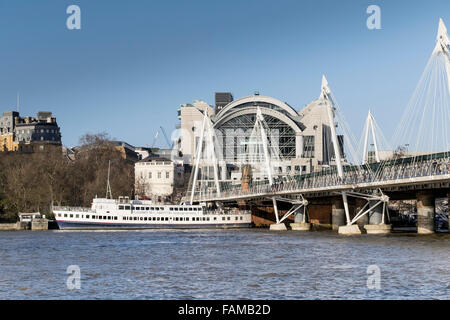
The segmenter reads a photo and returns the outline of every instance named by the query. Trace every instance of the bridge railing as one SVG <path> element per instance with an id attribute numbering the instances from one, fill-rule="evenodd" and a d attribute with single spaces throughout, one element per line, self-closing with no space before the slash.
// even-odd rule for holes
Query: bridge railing
<path id="1" fill-rule="evenodd" d="M 330 170 L 300 175 L 289 175 L 281 177 L 277 177 L 271 186 L 267 180 L 251 182 L 247 188 L 242 188 L 242 184 L 236 185 L 229 183 L 223 183 L 221 186 L 220 198 L 231 198 L 244 195 L 249 195 L 256 196 L 280 192 L 313 189 L 375 182 L 388 181 L 393 181 L 401 179 L 441 175 L 450 173 L 450 157 L 446 156 L 438 159 L 420 159 L 420 161 L 405 161 L 405 159 L 399 159 L 398 161 L 382 162 L 368 166 L 346 166 L 344 171 L 343 178 L 339 177 L 336 170 Z M 212 200 L 219 197 L 213 184 L 210 184 L 196 189 L 196 200 Z"/>

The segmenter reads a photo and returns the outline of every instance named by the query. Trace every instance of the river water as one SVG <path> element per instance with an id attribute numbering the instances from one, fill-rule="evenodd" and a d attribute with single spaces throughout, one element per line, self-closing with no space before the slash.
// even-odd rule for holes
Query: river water
<path id="1" fill-rule="evenodd" d="M 199 230 L 87 231 L 0 232 L 0 299 L 450 299 L 450 235 L 444 234 L 429 236 L 406 235 L 372 236 L 367 235 L 346 237 L 330 232 L 273 232 L 261 229 L 242 230 Z M 80 271 L 80 289 L 68 289 L 77 283 L 72 277 L 67 286 L 68 277 L 77 275 L 65 273 L 70 265 L 78 266 Z"/>

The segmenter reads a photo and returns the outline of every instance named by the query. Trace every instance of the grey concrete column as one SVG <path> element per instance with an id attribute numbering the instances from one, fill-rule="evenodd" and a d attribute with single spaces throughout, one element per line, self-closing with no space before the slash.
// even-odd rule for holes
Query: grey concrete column
<path id="1" fill-rule="evenodd" d="M 333 197 L 332 200 L 332 229 L 334 230 L 338 230 L 340 225 L 342 226 L 346 225 L 346 219 L 344 207 L 342 198 L 340 197 Z"/>
<path id="2" fill-rule="evenodd" d="M 368 212 L 368 224 L 374 225 L 381 224 L 382 222 L 382 217 L 383 211 L 382 213 L 383 205 L 381 202 L 380 204 Z M 375 205 L 378 201 L 379 200 L 371 200 L 369 204 L 369 208 Z"/>
<path id="3" fill-rule="evenodd" d="M 299 223 L 303 222 L 303 218 L 304 214 L 303 210 L 305 209 L 301 208 L 295 213 L 294 217 L 294 221 L 295 223 Z"/>
<path id="4" fill-rule="evenodd" d="M 416 196 L 417 196 L 417 232 L 420 234 L 429 234 L 435 232 L 435 198 L 431 192 L 418 192 Z"/>
<path id="5" fill-rule="evenodd" d="M 364 207 L 367 202 L 365 199 L 356 198 L 355 201 L 355 208 L 353 216 L 354 218 L 358 212 Z M 361 228 L 368 224 L 369 222 L 369 218 L 368 214 L 367 214 L 362 217 L 356 222 L 359 227 Z"/>

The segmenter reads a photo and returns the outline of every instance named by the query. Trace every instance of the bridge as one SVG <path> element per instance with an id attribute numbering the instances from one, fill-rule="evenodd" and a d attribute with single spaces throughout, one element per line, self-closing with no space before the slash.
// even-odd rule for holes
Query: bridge
<path id="1" fill-rule="evenodd" d="M 391 157 L 383 159 L 380 147 L 380 137 L 373 115 L 369 112 L 361 139 L 363 143 L 362 152 L 355 152 L 355 141 L 351 141 L 352 134 L 343 119 L 339 117 L 341 110 L 324 76 L 322 80 L 320 99 L 327 106 L 331 143 L 329 154 L 331 161 L 328 165 L 309 173 L 282 173 L 277 170 L 281 158 L 272 143 L 273 139 L 260 108 L 256 108 L 255 124 L 247 145 L 245 160 L 242 164 L 242 179 L 240 184 L 219 179 L 216 138 L 211 121 L 205 112 L 194 168 L 189 189 L 190 202 L 212 202 L 220 204 L 243 203 L 261 200 L 271 200 L 277 222 L 271 228 L 277 230 L 285 230 L 284 221 L 291 215 L 295 216 L 295 223 L 291 223 L 291 228 L 299 230 L 310 230 L 307 211 L 310 200 L 319 198 L 328 199 L 332 204 L 332 225 L 342 234 L 359 234 L 364 228 L 369 233 L 390 233 L 388 204 L 390 200 L 404 197 L 417 199 L 418 233 L 433 233 L 435 229 L 435 218 L 434 197 L 450 195 L 450 137 L 448 125 L 450 118 L 450 43 L 444 23 L 440 20 L 435 48 L 397 130 L 394 138 L 412 140 L 410 152 L 393 152 Z M 198 176 L 202 164 L 213 168 L 213 178 L 201 181 Z M 291 207 L 282 217 L 279 213 L 278 205 L 281 201 L 290 203 Z M 351 213 L 349 206 L 349 198 L 357 198 L 357 204 Z M 264 171 L 264 179 L 255 180 L 251 173 Z M 342 127 L 342 135 L 347 142 L 345 149 L 336 131 Z M 368 149 L 373 146 L 373 161 L 369 161 Z M 374 144 L 369 145 L 370 135 Z M 358 224 L 365 221 L 363 228 Z"/>

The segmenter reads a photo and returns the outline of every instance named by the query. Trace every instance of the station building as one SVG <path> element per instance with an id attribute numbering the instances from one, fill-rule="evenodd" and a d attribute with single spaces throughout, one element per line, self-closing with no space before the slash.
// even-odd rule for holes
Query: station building
<path id="1" fill-rule="evenodd" d="M 271 144 L 277 146 L 282 163 L 280 170 L 284 173 L 309 173 L 334 165 L 334 152 L 328 115 L 327 106 L 321 98 L 315 100 L 303 108 L 295 108 L 285 102 L 273 97 L 265 96 L 256 93 L 250 96 L 234 99 L 231 93 L 216 93 L 215 107 L 204 101 L 195 101 L 191 103 L 181 105 L 178 111 L 180 135 L 178 146 L 185 163 L 193 164 L 200 135 L 204 112 L 208 112 L 216 132 L 223 148 L 219 153 L 220 180 L 240 180 L 242 158 L 245 154 L 246 144 L 254 126 L 257 109 L 259 108 L 271 132 Z M 343 147 L 343 137 L 339 136 L 341 155 L 344 156 Z"/>

